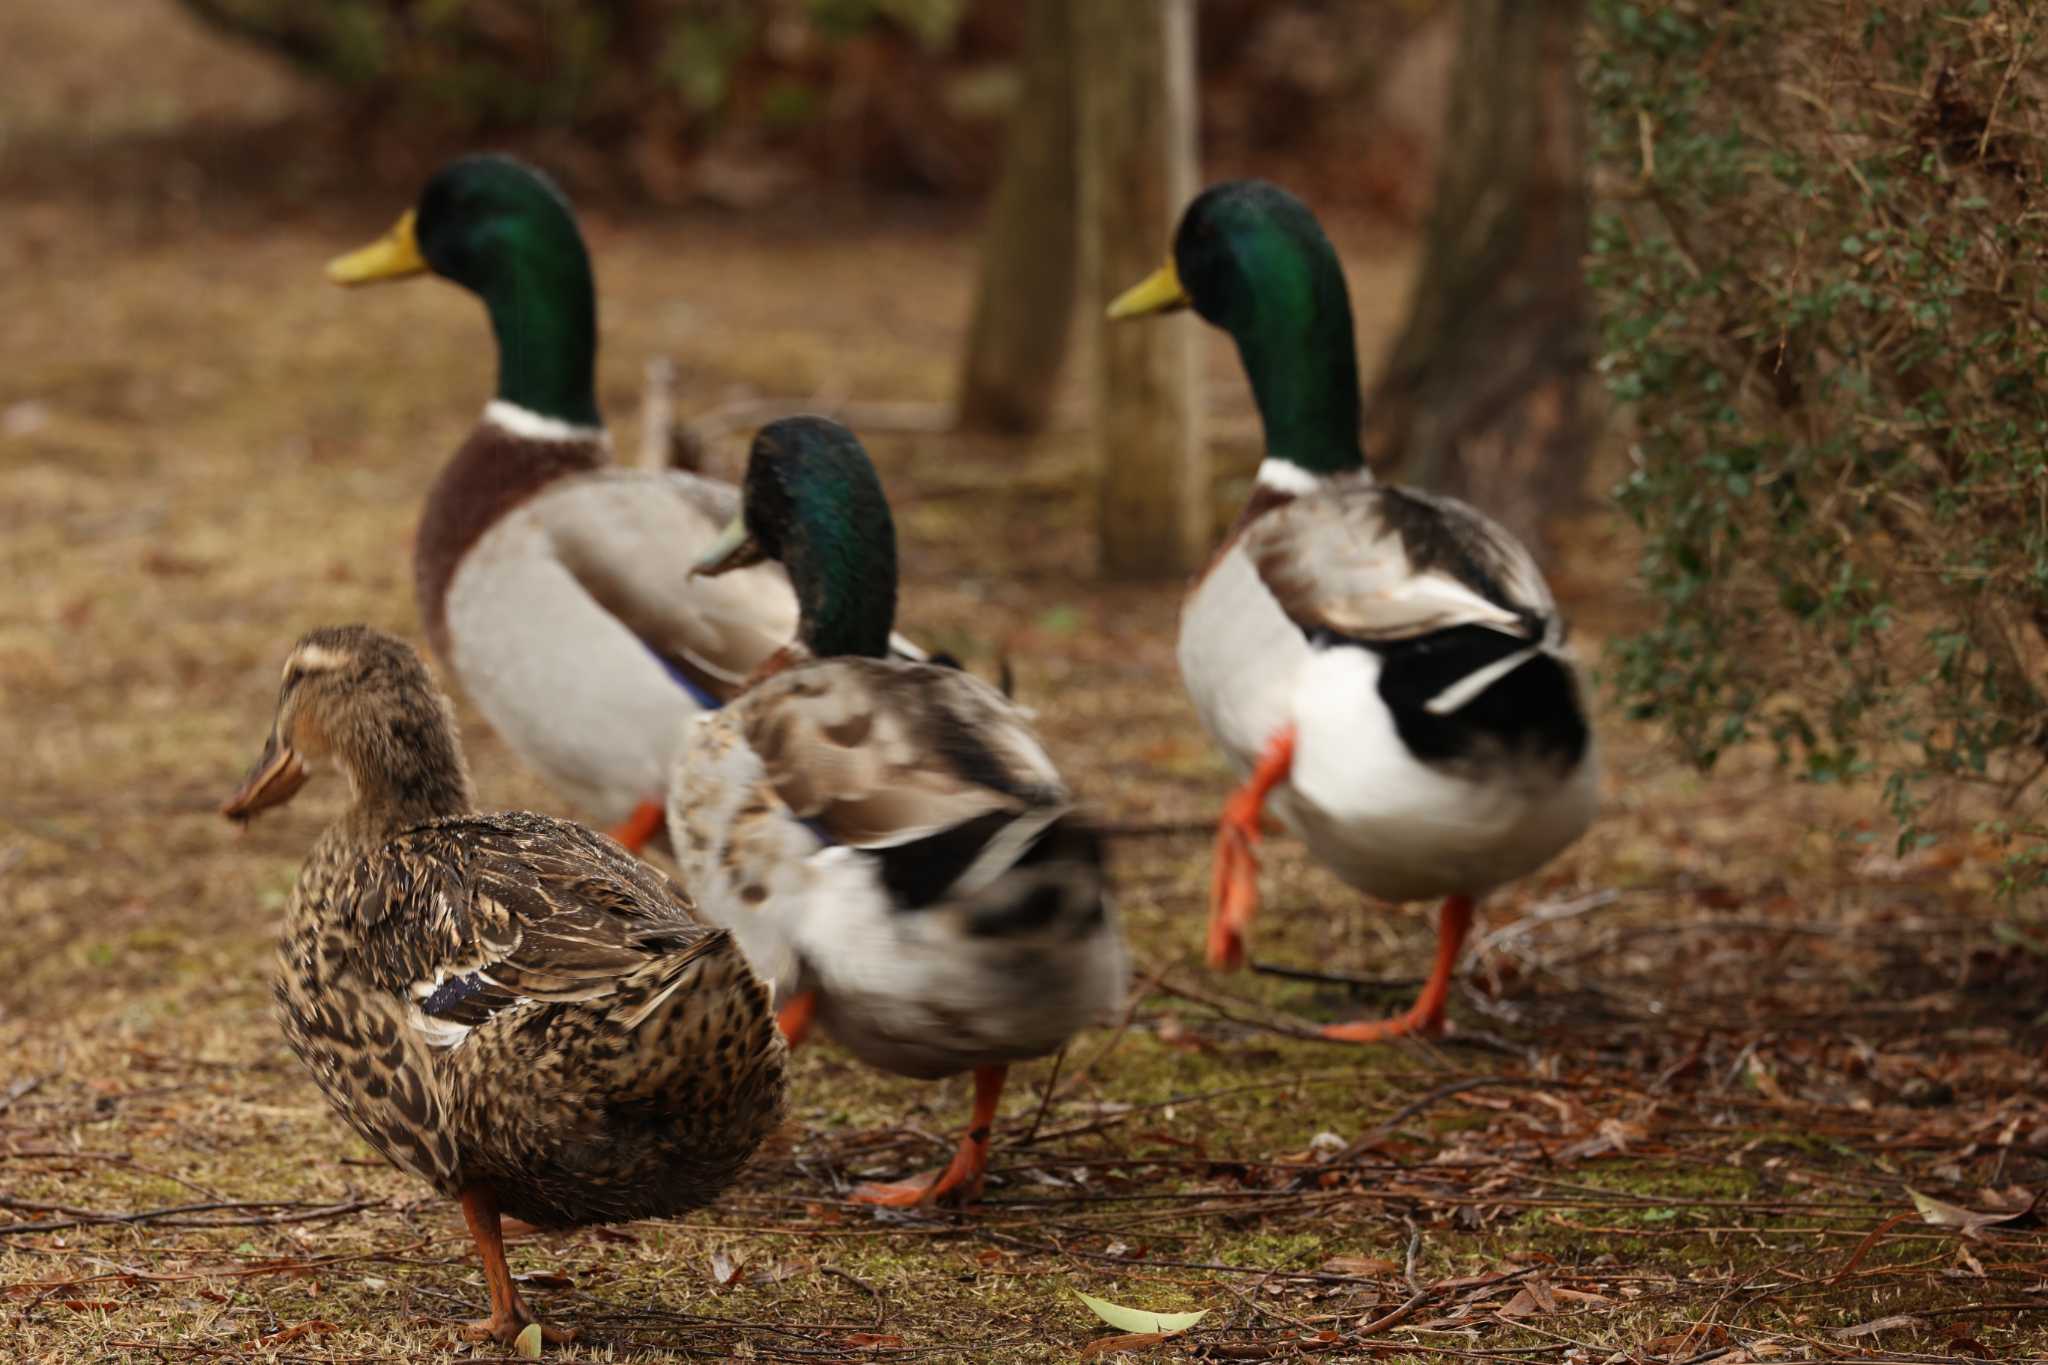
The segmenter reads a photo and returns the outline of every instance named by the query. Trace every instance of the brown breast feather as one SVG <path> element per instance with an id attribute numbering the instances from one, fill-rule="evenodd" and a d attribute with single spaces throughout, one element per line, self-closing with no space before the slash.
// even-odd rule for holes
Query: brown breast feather
<path id="1" fill-rule="evenodd" d="M 557 479 L 602 468 L 607 461 L 602 445 L 595 440 L 539 441 L 522 438 L 487 422 L 478 426 L 437 478 L 429 494 L 418 529 L 414 550 L 416 603 L 431 646 L 445 666 L 453 666 L 446 616 L 446 596 L 458 565 L 467 552 L 495 522 Z"/>

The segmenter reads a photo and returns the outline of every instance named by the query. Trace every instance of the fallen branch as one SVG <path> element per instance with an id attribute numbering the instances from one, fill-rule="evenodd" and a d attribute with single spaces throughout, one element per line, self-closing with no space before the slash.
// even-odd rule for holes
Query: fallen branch
<path id="1" fill-rule="evenodd" d="M 0 1235 L 55 1231 L 84 1226 L 149 1224 L 168 1227 L 201 1228 L 284 1225 L 324 1220 L 383 1205 L 384 1200 L 356 1200 L 310 1207 L 301 1202 L 259 1201 L 212 1201 L 136 1211 L 104 1211 L 35 1202 L 0 1196 L 0 1207 L 19 1212 L 62 1214 L 60 1219 L 32 1220 L 0 1225 Z M 183 1215 L 239 1209 L 296 1210 L 248 1217 L 213 1219 L 187 1217 Z"/>

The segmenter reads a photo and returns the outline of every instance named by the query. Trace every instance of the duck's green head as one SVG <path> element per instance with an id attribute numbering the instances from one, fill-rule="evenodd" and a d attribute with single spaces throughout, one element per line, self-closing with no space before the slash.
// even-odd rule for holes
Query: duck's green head
<path id="1" fill-rule="evenodd" d="M 1203 319 L 1232 335 L 1248 374 L 1264 422 L 1268 454 L 1315 474 L 1337 473 L 1363 464 L 1359 446 L 1360 398 L 1352 319 L 1342 267 L 1332 244 L 1309 209 L 1292 194 L 1265 181 L 1247 180 L 1217 184 L 1196 197 L 1181 216 L 1168 264 L 1112 302 L 1110 318 L 1145 316 L 1191 306 Z"/>
<path id="2" fill-rule="evenodd" d="M 595 299 L 589 258 L 571 207 L 562 192 L 540 172 L 510 157 L 480 154 L 451 161 L 429 180 L 416 203 L 382 239 L 329 263 L 327 276 L 337 284 L 354 285 L 435 273 L 480 295 L 490 312 L 500 351 L 499 398 L 536 414 L 580 426 L 597 426 L 600 420 L 594 397 Z"/>
<path id="3" fill-rule="evenodd" d="M 807 416 L 779 420 L 762 428 L 753 442 L 742 487 L 742 512 L 692 572 L 712 576 L 771 558 L 784 563 L 800 605 L 799 637 L 815 656 L 854 655 L 880 658 L 887 654 L 895 607 L 897 568 L 893 522 L 879 478 L 866 452 L 850 430 L 828 419 Z"/>

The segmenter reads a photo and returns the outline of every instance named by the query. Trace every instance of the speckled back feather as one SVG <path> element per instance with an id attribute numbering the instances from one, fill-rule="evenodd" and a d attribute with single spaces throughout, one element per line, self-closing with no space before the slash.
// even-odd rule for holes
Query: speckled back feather
<path id="1" fill-rule="evenodd" d="M 321 840 L 300 876 L 280 946 L 279 1006 L 288 1039 L 346 1119 L 379 1151 L 449 1194 L 479 1180 L 491 1184 L 506 1212 L 544 1226 L 673 1214 L 706 1203 L 725 1187 L 781 1116 L 784 1054 L 763 987 L 726 932 L 700 923 L 676 886 L 599 835 L 541 814 L 511 813 L 434 819 L 364 849 L 339 825 Z"/>

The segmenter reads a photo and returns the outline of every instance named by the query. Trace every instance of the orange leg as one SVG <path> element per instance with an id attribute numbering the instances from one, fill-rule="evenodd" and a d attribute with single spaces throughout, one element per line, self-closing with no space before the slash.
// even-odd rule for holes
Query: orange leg
<path id="1" fill-rule="evenodd" d="M 491 1316 L 464 1324 L 464 1335 L 474 1340 L 491 1339 L 502 1345 L 509 1345 L 535 1317 L 512 1280 L 504 1254 L 500 1222 L 495 1196 L 487 1186 L 470 1186 L 460 1192 L 460 1201 L 468 1227 L 481 1255 L 492 1308 Z M 576 1331 L 542 1327 L 543 1340 L 550 1344 L 565 1344 L 576 1339 Z"/>
<path id="2" fill-rule="evenodd" d="M 1437 950 L 1432 972 L 1415 1004 L 1405 1013 L 1386 1020 L 1371 1020 L 1324 1027 L 1322 1036 L 1332 1040 L 1359 1043 L 1381 1042 L 1413 1034 L 1435 1035 L 1442 1032 L 1450 981 L 1464 940 L 1472 924 L 1474 905 L 1470 897 L 1454 896 L 1447 898 L 1440 910 Z"/>
<path id="3" fill-rule="evenodd" d="M 777 1013 L 777 1025 L 789 1049 L 793 1050 L 805 1040 L 814 1023 L 817 1005 L 817 997 L 814 991 L 797 995 L 785 1003 Z"/>
<path id="4" fill-rule="evenodd" d="M 641 801 L 626 820 L 610 831 L 611 836 L 630 852 L 639 855 L 647 843 L 662 827 L 665 820 L 664 808 L 659 802 Z"/>
<path id="5" fill-rule="evenodd" d="M 972 1199 L 980 1194 L 986 1169 L 988 1144 L 1008 1066 L 979 1066 L 974 1071 L 975 1095 L 970 1129 L 964 1135 L 949 1165 L 935 1177 L 928 1176 L 897 1183 L 861 1185 L 851 1196 L 855 1202 L 891 1207 L 915 1207 L 957 1192 L 962 1199 Z"/>
<path id="6" fill-rule="evenodd" d="M 1229 799 L 1219 822 L 1213 856 L 1207 960 L 1212 969 L 1229 970 L 1242 966 L 1245 959 L 1244 939 L 1258 905 L 1258 861 L 1256 848 L 1261 839 L 1260 814 L 1269 792 L 1289 775 L 1294 752 L 1295 730 L 1290 724 L 1270 739 L 1251 776 Z"/>

